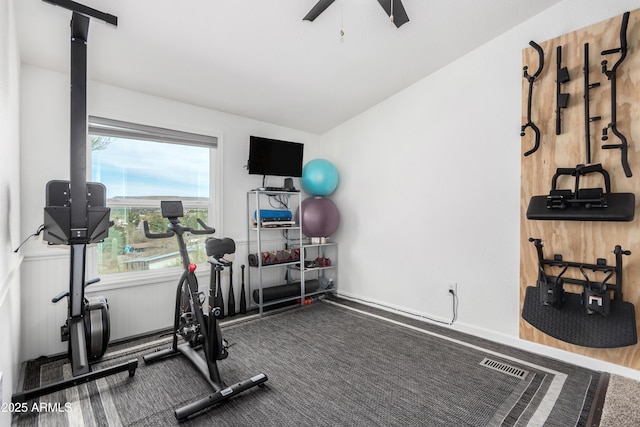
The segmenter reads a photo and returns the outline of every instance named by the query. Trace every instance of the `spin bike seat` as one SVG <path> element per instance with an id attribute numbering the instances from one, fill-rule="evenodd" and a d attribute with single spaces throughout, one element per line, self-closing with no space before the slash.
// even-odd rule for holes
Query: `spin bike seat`
<path id="1" fill-rule="evenodd" d="M 205 240 L 206 252 L 208 257 L 212 257 L 217 260 L 223 258 L 225 254 L 231 254 L 235 253 L 235 244 L 234 240 L 230 238 L 226 238 L 220 239 L 214 237 L 210 237 Z"/>

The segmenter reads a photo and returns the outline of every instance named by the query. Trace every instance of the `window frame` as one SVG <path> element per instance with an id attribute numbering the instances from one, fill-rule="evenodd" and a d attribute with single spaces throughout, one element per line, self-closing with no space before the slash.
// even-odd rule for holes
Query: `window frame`
<path id="1" fill-rule="evenodd" d="M 222 180 L 222 134 L 215 132 L 197 133 L 146 125 L 89 115 L 88 120 L 87 145 L 91 144 L 90 135 L 98 135 L 110 137 L 134 139 L 156 142 L 209 147 L 209 157 L 210 170 L 209 179 L 210 197 L 208 202 L 204 201 L 190 200 L 184 208 L 207 208 L 214 220 L 209 220 L 209 225 L 215 228 L 218 235 L 224 234 L 222 230 L 222 211 L 221 207 L 223 185 Z M 153 270 L 137 271 L 106 274 L 101 277 L 101 285 L 91 286 L 96 290 L 107 288 L 139 285 L 146 285 L 156 282 L 159 278 L 178 277 L 182 270 L 178 267 Z M 88 278 L 98 277 L 98 255 L 97 244 L 88 246 L 86 264 Z M 91 159 L 92 151 L 90 145 L 87 154 L 87 180 L 91 181 Z M 115 200 L 108 204 L 109 207 L 120 207 L 131 206 L 128 202 Z M 159 201 L 146 200 L 138 206 L 159 207 Z"/>

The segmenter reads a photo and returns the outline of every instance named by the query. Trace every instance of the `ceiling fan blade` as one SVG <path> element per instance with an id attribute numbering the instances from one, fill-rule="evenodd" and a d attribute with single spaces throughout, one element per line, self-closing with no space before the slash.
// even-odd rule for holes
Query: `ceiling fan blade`
<path id="1" fill-rule="evenodd" d="M 336 0 L 319 0 L 316 4 L 308 13 L 303 19 L 304 20 L 313 21 L 328 7 Z"/>
<path id="2" fill-rule="evenodd" d="M 409 21 L 409 19 L 401 0 L 393 0 L 393 9 L 394 23 L 396 26 L 398 28 L 404 24 Z M 378 0 L 379 3 L 383 8 L 387 14 L 387 15 L 391 16 L 391 0 Z"/>

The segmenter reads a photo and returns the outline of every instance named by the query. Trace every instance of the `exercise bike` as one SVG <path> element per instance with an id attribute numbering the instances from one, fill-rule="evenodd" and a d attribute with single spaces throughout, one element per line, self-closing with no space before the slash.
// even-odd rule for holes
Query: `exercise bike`
<path id="1" fill-rule="evenodd" d="M 208 237 L 205 242 L 208 261 L 212 266 L 212 282 L 209 287 L 208 304 L 204 311 L 205 295 L 199 291 L 197 279 L 195 272 L 197 266 L 191 263 L 183 234 L 188 233 L 199 235 L 212 234 L 216 231 L 198 218 L 201 229 L 194 229 L 181 224 L 179 218 L 184 216 L 182 201 L 161 201 L 162 217 L 169 219 L 167 233 L 151 233 L 147 222 L 143 222 L 145 237 L 153 239 L 176 237 L 184 270 L 178 283 L 175 305 L 172 347 L 143 356 L 144 363 L 150 363 L 179 354 L 186 357 L 206 380 L 214 392 L 208 396 L 173 411 L 179 422 L 185 420 L 190 416 L 211 406 L 255 386 L 261 385 L 269 379 L 262 373 L 228 387 L 222 380 L 216 362 L 228 356 L 228 343 L 223 339 L 218 319 L 223 307 L 213 307 L 215 299 L 214 292 L 220 292 L 219 279 L 221 270 L 230 266 L 231 262 L 224 259 L 224 255 L 235 253 L 235 242 L 228 238 L 220 239 Z M 201 347 L 204 353 L 203 358 L 197 350 Z M 179 343 L 180 338 L 185 342 Z"/>

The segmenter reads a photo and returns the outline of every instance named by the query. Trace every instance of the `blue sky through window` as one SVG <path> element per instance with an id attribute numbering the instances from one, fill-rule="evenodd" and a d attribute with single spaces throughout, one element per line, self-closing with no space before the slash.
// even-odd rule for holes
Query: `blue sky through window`
<path id="1" fill-rule="evenodd" d="M 210 153 L 208 147 L 183 145 L 119 138 L 110 138 L 110 142 L 105 149 L 92 151 L 92 181 L 101 182 L 107 187 L 107 198 L 122 197 L 190 197 L 209 198 L 210 164 Z"/>

